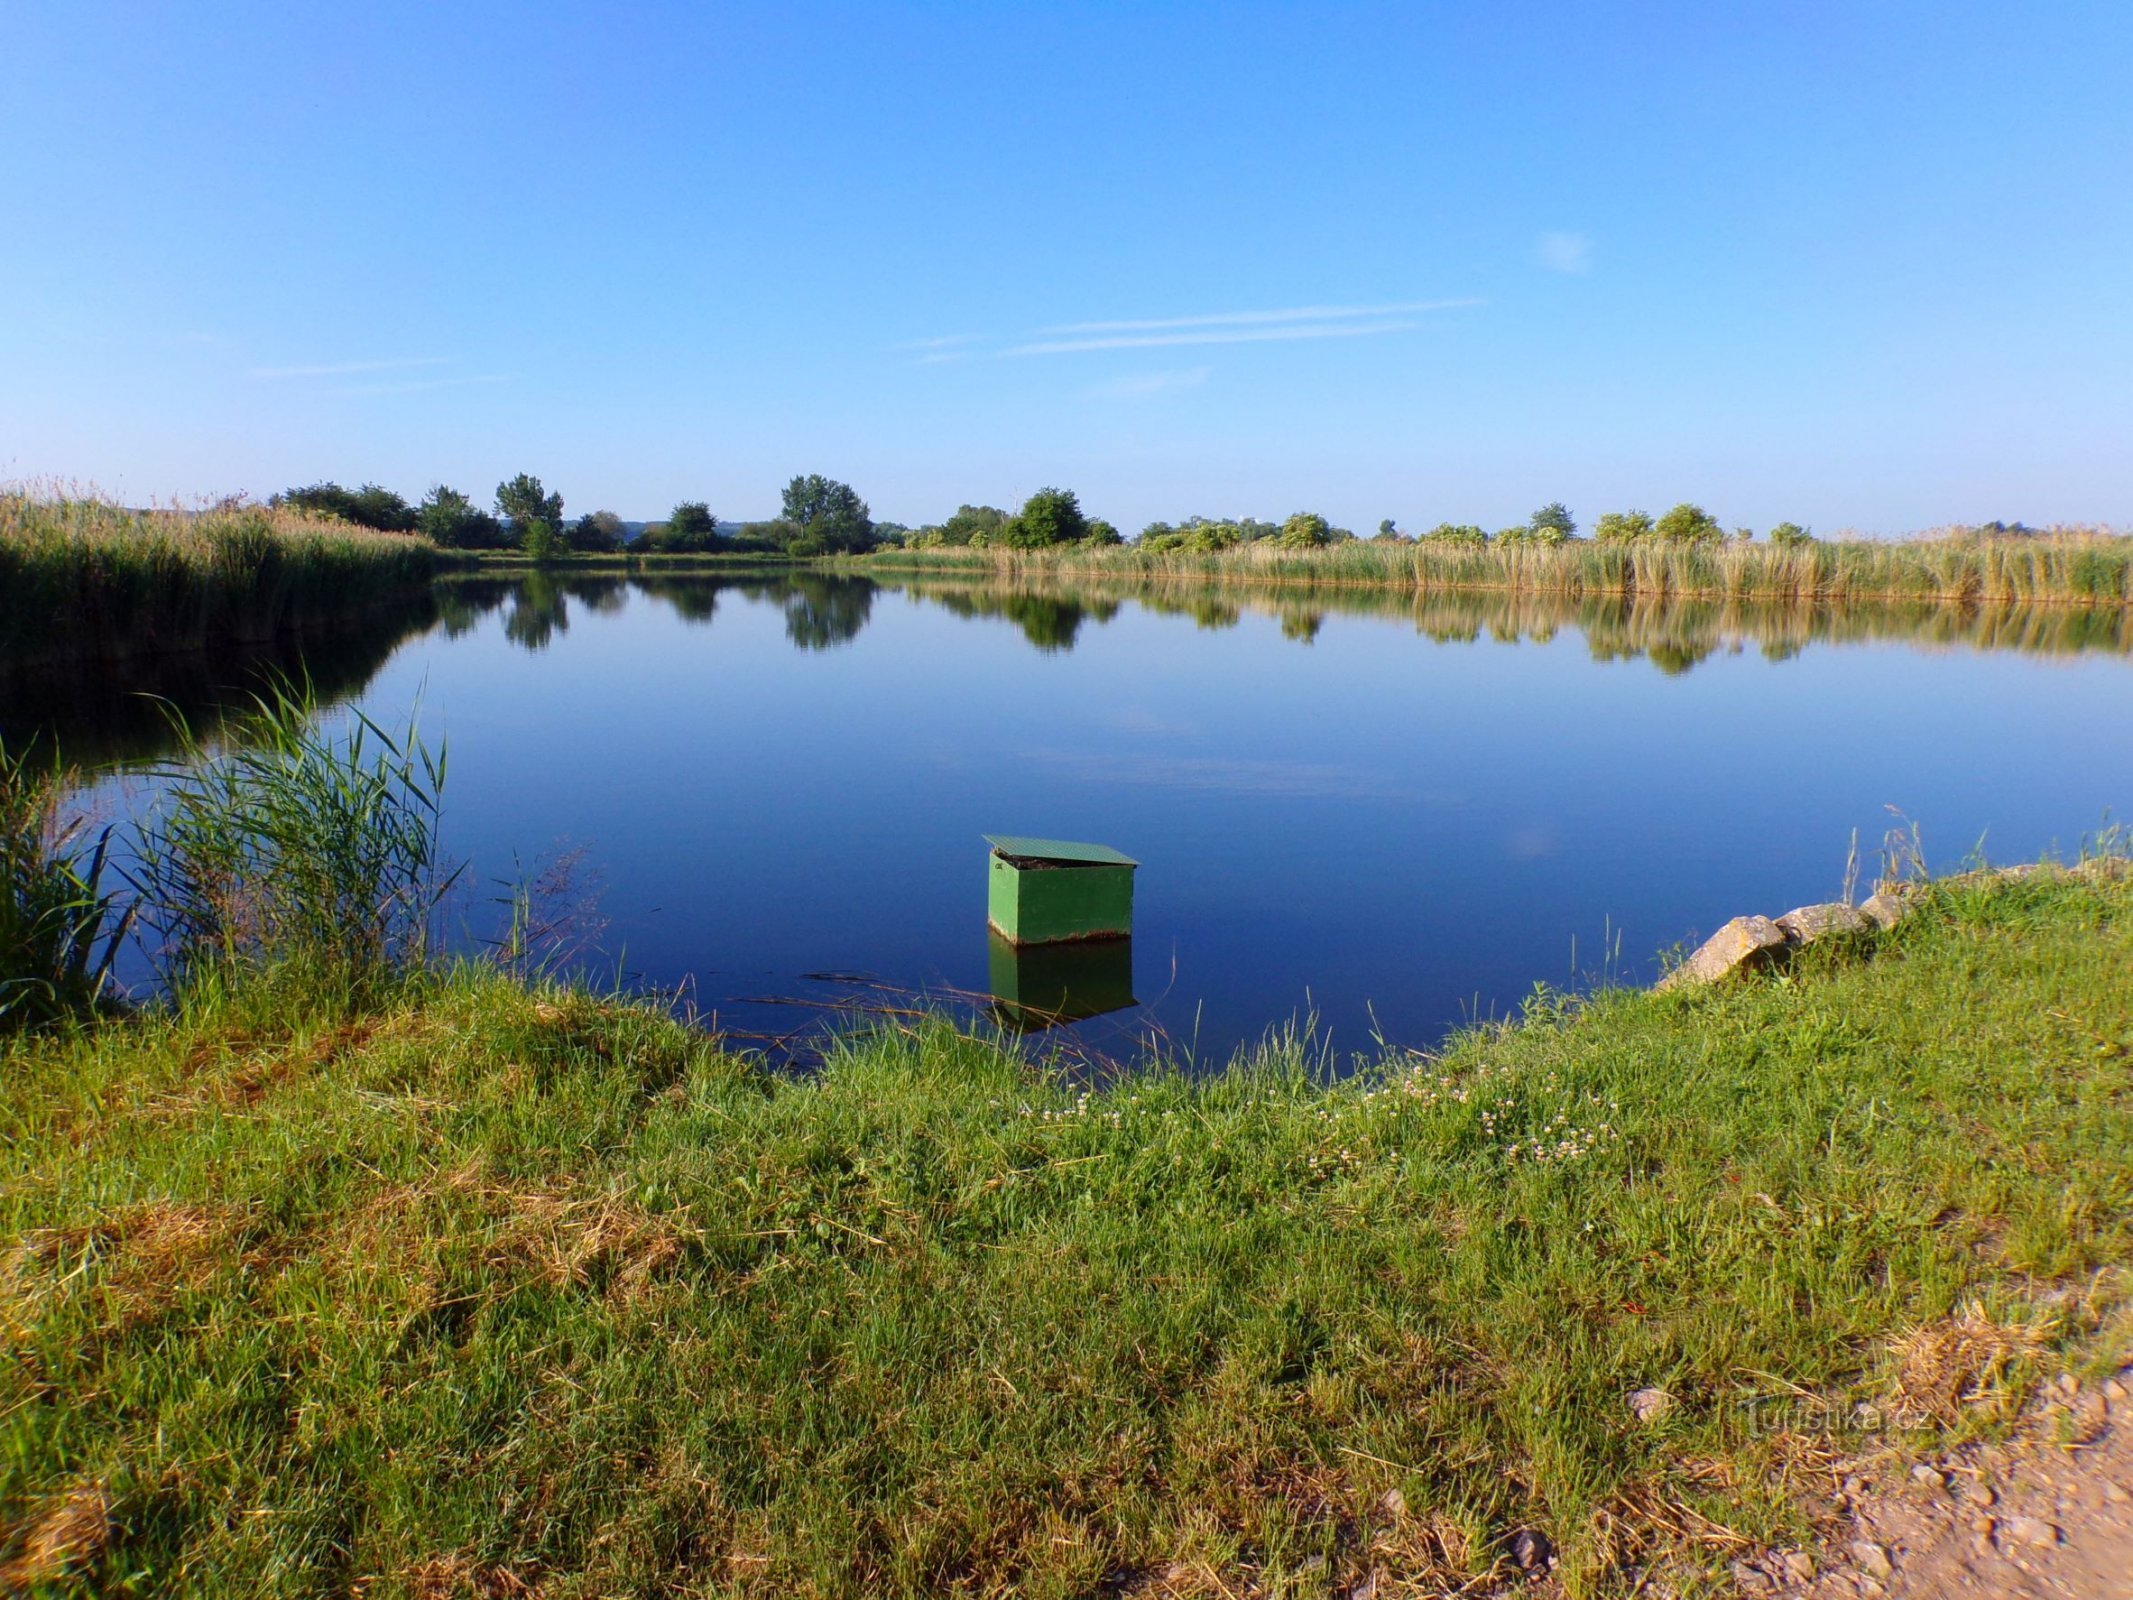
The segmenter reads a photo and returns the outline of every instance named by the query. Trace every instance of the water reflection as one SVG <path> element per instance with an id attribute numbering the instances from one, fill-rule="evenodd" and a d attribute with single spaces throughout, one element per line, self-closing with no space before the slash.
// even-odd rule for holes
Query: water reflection
<path id="1" fill-rule="evenodd" d="M 528 650 L 542 650 L 568 628 L 572 604 L 606 615 L 621 610 L 631 591 L 657 601 L 689 623 L 711 623 L 722 591 L 781 607 L 788 640 L 799 650 L 825 650 L 848 643 L 865 630 L 878 592 L 898 593 L 966 619 L 1005 621 L 1046 654 L 1072 651 L 1088 625 L 1107 625 L 1127 603 L 1210 630 L 1234 629 L 1250 614 L 1271 618 L 1285 639 L 1308 647 L 1330 618 L 1349 616 L 1404 621 L 1435 643 L 1548 643 L 1568 628 L 1581 634 L 1595 661 L 1644 660 L 1671 677 L 1713 656 L 1753 647 L 1772 662 L 1790 661 L 1811 645 L 1886 642 L 2045 654 L 2133 653 L 2133 614 L 2121 608 L 1915 604 L 1858 606 L 1704 598 L 1618 598 L 1481 591 L 1396 592 L 1332 589 L 1307 592 L 1113 580 L 876 579 L 841 572 L 787 571 L 730 575 L 566 577 L 535 572 L 511 579 L 450 579 L 439 585 L 438 612 L 447 632 L 456 636 L 486 612 L 503 608 L 506 638 Z"/>
<path id="2" fill-rule="evenodd" d="M 988 929 L 988 979 L 996 1017 L 1009 1026 L 1025 1032 L 1035 1032 L 1131 1008 L 1137 1004 L 1133 991 L 1132 940 L 1128 938 L 1081 940 L 1018 947 Z"/>
<path id="3" fill-rule="evenodd" d="M 1128 603 L 1207 631 L 1235 628 L 1250 614 L 1273 619 L 1284 639 L 1308 647 L 1332 617 L 1401 620 L 1437 643 L 1548 643 L 1567 628 L 1580 633 L 1594 661 L 1645 661 L 1666 676 L 1680 676 L 1715 655 L 1754 649 L 1771 662 L 1791 662 L 1811 646 L 1873 642 L 2035 654 L 2133 653 L 2133 614 L 2122 608 L 1916 604 L 1856 606 L 1699 598 L 1635 600 L 1475 591 L 1416 593 L 1334 589 L 1304 592 L 1169 582 L 873 578 L 840 572 L 767 569 L 688 574 L 575 574 L 535 569 L 507 576 L 455 575 L 439 580 L 430 594 L 350 620 L 344 628 L 215 653 L 137 661 L 106 669 L 9 676 L 0 662 L 0 735 L 13 749 L 55 736 L 71 761 L 90 768 L 152 761 L 170 749 L 167 705 L 198 725 L 214 726 L 272 674 L 311 678 L 323 704 L 358 694 L 397 647 L 428 630 L 456 640 L 500 614 L 503 638 L 529 653 L 547 650 L 569 631 L 574 612 L 614 618 L 637 596 L 655 602 L 692 626 L 714 623 L 723 592 L 779 607 L 789 643 L 811 653 L 848 645 L 868 627 L 878 593 L 894 592 L 966 619 L 1007 623 L 1044 654 L 1072 652 L 1088 627 L 1108 625 Z"/>
<path id="4" fill-rule="evenodd" d="M 427 593 L 353 617 L 343 626 L 220 651 L 131 658 L 116 663 L 75 662 L 60 670 L 10 675 L 0 662 L 0 743 L 10 750 L 55 747 L 69 766 L 87 771 L 111 770 L 154 763 L 174 750 L 173 717 L 209 736 L 221 737 L 256 694 L 277 678 L 293 681 L 308 679 L 322 705 L 359 696 L 400 645 L 449 621 L 437 593 Z"/>

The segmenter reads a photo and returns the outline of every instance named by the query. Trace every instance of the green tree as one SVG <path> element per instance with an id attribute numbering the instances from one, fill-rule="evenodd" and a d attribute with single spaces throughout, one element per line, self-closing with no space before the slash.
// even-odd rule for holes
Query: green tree
<path id="1" fill-rule="evenodd" d="M 659 525 L 654 547 L 662 552 L 685 553 L 702 553 L 716 548 L 718 541 L 715 517 L 705 502 L 683 502 L 676 505 L 667 521 Z"/>
<path id="2" fill-rule="evenodd" d="M 1124 542 L 1119 530 L 1107 520 L 1099 518 L 1088 519 L 1085 542 L 1091 545 L 1118 545 Z"/>
<path id="3" fill-rule="evenodd" d="M 563 525 L 563 500 L 559 493 L 551 494 L 545 490 L 539 479 L 529 474 L 522 473 L 498 486 L 496 492 L 496 509 L 522 544 L 529 526 L 536 522 L 544 522 L 552 533 Z"/>
<path id="4" fill-rule="evenodd" d="M 1277 536 L 1277 543 L 1285 548 L 1315 548 L 1334 543 L 1335 532 L 1327 519 L 1317 513 L 1297 512 L 1286 519 Z"/>
<path id="5" fill-rule="evenodd" d="M 371 482 L 351 491 L 331 480 L 299 488 L 292 488 L 270 497 L 269 505 L 292 507 L 314 516 L 326 517 L 379 531 L 412 533 L 417 527 L 417 513 L 400 494 Z"/>
<path id="6" fill-rule="evenodd" d="M 1698 544 L 1715 542 L 1723 538 L 1724 531 L 1719 521 L 1699 506 L 1685 502 L 1678 504 L 1658 519 L 1653 532 L 1660 538 L 1672 542 Z"/>
<path id="7" fill-rule="evenodd" d="M 559 557 L 566 548 L 565 542 L 554 525 L 542 518 L 535 518 L 518 525 L 518 541 L 520 549 L 537 564 L 545 564 Z"/>
<path id="8" fill-rule="evenodd" d="M 1486 531 L 1477 525 L 1463 524 L 1456 525 L 1447 522 L 1438 524 L 1420 537 L 1420 542 L 1439 544 L 1478 547 L 1486 544 L 1488 539 Z"/>
<path id="9" fill-rule="evenodd" d="M 444 485 L 433 486 L 415 513 L 416 529 L 439 546 L 458 549 L 491 549 L 501 547 L 505 542 L 502 527 L 496 518 L 473 504 L 465 494 Z"/>
<path id="10" fill-rule="evenodd" d="M 1402 542 L 1407 537 L 1399 529 L 1394 519 L 1386 518 L 1380 520 L 1374 539 L 1384 542 Z"/>
<path id="11" fill-rule="evenodd" d="M 998 507 L 964 504 L 939 527 L 941 543 L 952 546 L 968 546 L 978 535 L 993 536 L 1011 519 L 1009 513 Z"/>
<path id="12" fill-rule="evenodd" d="M 1769 531 L 1768 540 L 1772 545 L 1782 548 L 1794 548 L 1812 545 L 1815 541 L 1810 529 L 1789 521 L 1778 523 Z"/>
<path id="13" fill-rule="evenodd" d="M 1650 515 L 1640 510 L 1604 513 L 1595 525 L 1595 536 L 1601 543 L 1618 544 L 1652 537 L 1655 525 Z"/>
<path id="14" fill-rule="evenodd" d="M 568 541 L 571 550 L 588 553 L 611 553 L 621 549 L 624 538 L 624 525 L 619 516 L 611 511 L 602 510 L 586 513 L 569 526 Z"/>
<path id="15" fill-rule="evenodd" d="M 1088 523 L 1072 491 L 1046 487 L 1030 496 L 1012 521 L 1001 530 L 1000 541 L 1011 548 L 1034 549 L 1081 541 L 1088 533 Z"/>
<path id="16" fill-rule="evenodd" d="M 1567 508 L 1562 502 L 1551 502 L 1532 513 L 1527 525 L 1542 543 L 1557 544 L 1565 542 L 1575 537 L 1578 526 Z"/>
<path id="17" fill-rule="evenodd" d="M 868 506 L 849 485 L 814 474 L 793 477 L 782 496 L 782 520 L 797 529 L 789 544 L 796 553 L 853 553 L 872 548 L 873 524 Z"/>

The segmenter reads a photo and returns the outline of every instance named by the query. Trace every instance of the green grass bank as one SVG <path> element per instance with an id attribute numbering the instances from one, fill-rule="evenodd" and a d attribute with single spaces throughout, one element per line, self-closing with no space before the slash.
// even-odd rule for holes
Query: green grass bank
<path id="1" fill-rule="evenodd" d="M 190 512 L 129 510 L 100 500 L 15 493 L 0 494 L 0 671 L 194 652 L 269 641 L 301 629 L 330 627 L 419 590 L 434 573 L 436 553 L 428 542 L 411 536 L 381 534 L 285 510 L 246 506 Z"/>
<path id="2" fill-rule="evenodd" d="M 2072 530 L 2020 535 L 1955 534 L 1907 540 L 1822 540 L 1791 546 L 1732 540 L 1696 545 L 1647 539 L 1613 544 L 1581 539 L 1562 544 L 1354 541 L 1297 550 L 1266 540 L 1217 551 L 1143 551 L 1130 546 L 1079 546 L 1030 551 L 997 549 L 891 550 L 856 559 L 862 569 L 920 574 L 1085 575 L 1168 582 L 1390 587 L 1409 590 L 1466 589 L 1627 598 L 1703 597 L 1739 600 L 1890 603 L 2133 605 L 2133 537 L 2097 531 Z"/>
<path id="3" fill-rule="evenodd" d="M 1509 1566 L 1516 1533 L 1545 1535 L 1573 1594 L 1626 1593 L 1661 1570 L 1688 1586 L 1752 1542 L 1796 1537 L 1842 1461 L 1990 1428 L 2057 1364 L 2101 1359 L 2121 1339 L 2133 1213 L 2133 880 L 2101 868 L 1937 885 L 1872 952 L 1809 946 L 1786 973 L 1692 994 L 1607 993 L 1332 1079 L 1306 1040 L 1279 1037 L 1223 1075 L 1198 1081 L 1159 1066 L 1088 1088 L 939 1022 L 849 1039 L 816 1075 L 772 1074 L 652 1010 L 471 968 L 414 977 L 400 997 L 314 1023 L 223 990 L 182 1008 L 0 1044 L 0 1588 L 181 1596 L 1206 1595 L 1436 1594 Z M 1628 1403 L 1645 1389 L 1669 1398 L 1647 1422 Z"/>

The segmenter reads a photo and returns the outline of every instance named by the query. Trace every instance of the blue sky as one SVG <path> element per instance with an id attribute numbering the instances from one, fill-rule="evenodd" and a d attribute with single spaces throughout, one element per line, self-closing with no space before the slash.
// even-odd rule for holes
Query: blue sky
<path id="1" fill-rule="evenodd" d="M 1557 497 L 1580 514 L 1698 499 L 1728 522 L 1890 532 L 1977 518 L 2133 521 L 2133 6 L 2102 4 L 1347 5 L 245 4 L 6 0 L 0 14 L 0 478 L 75 479 L 137 501 L 375 478 L 414 496 L 438 480 L 477 492 L 530 469 L 582 509 L 654 517 L 685 496 L 732 518 L 767 514 L 795 471 L 849 479 L 883 516 L 914 523 L 1059 483 L 1130 531 L 1152 518 L 1318 509 L 1348 525 L 1508 522 Z"/>

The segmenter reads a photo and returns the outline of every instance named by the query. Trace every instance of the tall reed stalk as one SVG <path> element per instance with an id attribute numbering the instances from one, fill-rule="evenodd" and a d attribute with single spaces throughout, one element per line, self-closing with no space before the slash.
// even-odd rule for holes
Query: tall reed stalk
<path id="1" fill-rule="evenodd" d="M 438 909 L 454 878 L 439 850 L 438 821 L 447 762 L 410 727 L 395 735 L 356 711 L 337 724 L 323 723 L 309 688 L 281 684 L 256 697 L 242 728 L 216 749 L 180 724 L 179 753 L 158 775 L 169 786 L 159 813 L 143 827 L 134 881 L 141 919 L 158 935 L 167 982 L 177 995 L 242 986 L 249 996 L 291 1000 L 309 1011 L 346 1010 L 374 1003 L 428 961 L 435 948 Z"/>
<path id="2" fill-rule="evenodd" d="M 126 930 L 126 918 L 116 912 L 115 896 L 104 888 L 111 830 L 92 832 L 85 820 L 64 818 L 61 808 L 67 783 L 58 767 L 35 767 L 28 756 L 12 754 L 0 746 L 0 1035 L 91 1013 L 105 999 L 113 962 Z"/>

